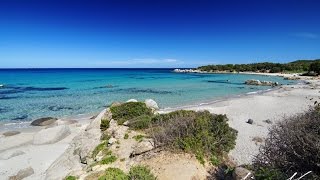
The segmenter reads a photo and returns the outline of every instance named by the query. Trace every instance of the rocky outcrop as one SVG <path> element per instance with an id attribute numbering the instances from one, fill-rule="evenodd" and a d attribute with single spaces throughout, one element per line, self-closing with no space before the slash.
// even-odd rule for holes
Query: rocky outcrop
<path id="1" fill-rule="evenodd" d="M 253 79 L 245 81 L 245 84 L 250 85 L 266 86 L 277 86 L 280 84 L 277 82 L 267 81 L 263 81 Z"/>
<path id="2" fill-rule="evenodd" d="M 159 108 L 157 103 L 152 99 L 146 99 L 145 102 L 146 106 L 151 109 L 156 110 L 160 109 Z"/>
<path id="3" fill-rule="evenodd" d="M 82 172 L 85 167 L 93 161 L 91 156 L 94 149 L 100 143 L 100 139 L 101 135 L 100 127 L 101 117 L 105 116 L 106 110 L 104 110 L 89 124 L 85 131 L 81 133 L 74 138 L 70 144 L 69 148 L 46 170 L 46 179 L 55 180 L 59 180 L 63 179 L 71 172 Z"/>
<path id="4" fill-rule="evenodd" d="M 5 86 L 2 84 L 0 84 L 0 88 L 4 88 Z"/>
<path id="5" fill-rule="evenodd" d="M 180 73 L 203 73 L 203 71 L 196 69 L 174 69 L 173 72 Z"/>
<path id="6" fill-rule="evenodd" d="M 112 119 L 109 124 L 109 128 L 106 131 L 107 133 L 111 135 L 115 138 L 117 139 L 121 139 L 124 138 L 125 134 L 127 131 L 129 127 L 125 126 L 122 126 L 118 125 L 116 121 Z"/>
<path id="7" fill-rule="evenodd" d="M 40 118 L 35 120 L 30 124 L 33 126 L 47 126 L 52 124 L 57 121 L 57 118 L 49 117 L 43 117 L 45 118 Z"/>
<path id="8" fill-rule="evenodd" d="M 60 126 L 52 127 L 51 128 L 43 129 L 36 133 L 33 138 L 33 144 L 38 145 L 46 144 L 50 144 L 55 143 L 63 139 L 69 135 L 71 134 L 71 132 L 69 126 L 63 125 Z"/>
<path id="9" fill-rule="evenodd" d="M 14 176 L 9 177 L 9 180 L 21 180 L 27 177 L 32 175 L 33 173 L 34 175 L 34 171 L 32 167 L 29 167 L 21 170 Z"/>
<path id="10" fill-rule="evenodd" d="M 291 76 L 287 77 L 284 77 L 284 80 L 300 80 L 302 78 L 295 76 Z"/>

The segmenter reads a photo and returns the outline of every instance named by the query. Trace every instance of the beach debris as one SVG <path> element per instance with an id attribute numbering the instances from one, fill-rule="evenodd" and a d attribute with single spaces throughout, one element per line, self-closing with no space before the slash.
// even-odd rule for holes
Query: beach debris
<path id="1" fill-rule="evenodd" d="M 148 108 L 150 108 L 154 110 L 158 110 L 159 108 L 157 103 L 152 99 L 147 99 L 146 98 L 145 103 Z"/>
<path id="2" fill-rule="evenodd" d="M 2 154 L 0 157 L 0 159 L 5 160 L 12 159 L 10 158 L 15 157 L 26 153 L 20 150 L 12 151 L 8 150 L 10 151 L 6 151 L 3 153 Z"/>
<path id="3" fill-rule="evenodd" d="M 45 118 L 40 118 L 35 120 L 30 124 L 33 126 L 47 126 L 52 124 L 58 120 L 57 118 L 49 117 L 43 117 Z"/>
<path id="4" fill-rule="evenodd" d="M 69 126 L 65 125 L 61 125 L 61 126 L 52 127 L 52 128 L 43 129 L 36 133 L 33 138 L 33 144 L 37 145 L 48 144 L 52 144 L 57 142 L 63 139 L 69 135 L 71 134 L 71 132 Z"/>
<path id="5" fill-rule="evenodd" d="M 6 137 L 12 136 L 22 133 L 18 131 L 8 131 L 6 132 L 5 132 L 2 134 Z"/>
<path id="6" fill-rule="evenodd" d="M 15 176 L 11 176 L 10 175 L 9 180 L 21 180 L 27 177 L 32 175 L 33 173 L 34 175 L 34 171 L 32 167 L 28 167 L 28 168 L 23 169 L 19 171 L 18 172 Z"/>
<path id="7" fill-rule="evenodd" d="M 142 154 L 151 150 L 154 149 L 154 143 L 153 139 L 144 139 L 133 147 L 133 151 L 130 156 L 133 157 L 133 156 Z"/>
<path id="8" fill-rule="evenodd" d="M 239 180 L 250 179 L 254 179 L 253 176 L 252 172 L 245 168 L 241 167 L 236 167 L 233 172 L 232 174 L 233 178 L 233 180 Z"/>
<path id="9" fill-rule="evenodd" d="M 262 121 L 268 124 L 272 124 L 272 121 L 269 119 L 265 119 L 267 120 Z"/>
<path id="10" fill-rule="evenodd" d="M 277 86 L 280 84 L 277 82 L 267 81 L 263 81 L 252 79 L 248 80 L 247 81 L 246 79 L 245 84 L 250 85 L 266 86 Z"/>
<path id="11" fill-rule="evenodd" d="M 252 119 L 248 119 L 247 123 L 249 124 L 253 124 L 253 120 Z"/>
<path id="12" fill-rule="evenodd" d="M 128 99 L 130 100 L 126 101 L 127 102 L 139 102 L 135 99 Z"/>

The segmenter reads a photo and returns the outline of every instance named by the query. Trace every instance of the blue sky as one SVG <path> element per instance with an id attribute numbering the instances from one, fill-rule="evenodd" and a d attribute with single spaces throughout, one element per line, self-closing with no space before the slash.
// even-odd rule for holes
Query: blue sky
<path id="1" fill-rule="evenodd" d="M 36 67 L 195 67 L 206 64 L 249 63 L 266 61 L 283 62 L 299 59 L 313 59 L 320 58 L 320 1 L 316 0 L 210 0 L 181 0 L 177 1 L 161 0 L 102 0 L 98 1 L 64 0 L 0 0 L 0 68 Z"/>

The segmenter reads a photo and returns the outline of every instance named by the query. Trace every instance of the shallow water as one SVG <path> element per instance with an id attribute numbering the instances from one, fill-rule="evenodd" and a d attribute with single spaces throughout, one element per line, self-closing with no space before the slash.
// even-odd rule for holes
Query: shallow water
<path id="1" fill-rule="evenodd" d="M 0 121 L 4 122 L 29 121 L 36 118 L 47 116 L 62 117 L 93 113 L 101 111 L 104 107 L 115 101 L 125 101 L 132 98 L 142 101 L 147 98 L 151 98 L 158 102 L 160 108 L 165 108 L 198 103 L 215 99 L 267 89 L 271 87 L 261 87 L 244 85 L 245 80 L 254 79 L 276 81 L 282 84 L 292 84 L 295 82 L 284 80 L 280 77 L 276 77 L 255 75 L 233 74 L 191 74 L 173 73 L 171 69 L 20 69 L 16 70 L 14 69 L 6 70 L 2 69 L 0 72 L 0 84 L 6 85 L 0 89 Z"/>

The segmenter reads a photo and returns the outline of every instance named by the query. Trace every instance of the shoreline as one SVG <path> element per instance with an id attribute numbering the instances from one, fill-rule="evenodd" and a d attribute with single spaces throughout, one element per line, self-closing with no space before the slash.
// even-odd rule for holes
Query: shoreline
<path id="1" fill-rule="evenodd" d="M 236 94 L 218 97 L 213 98 L 209 100 L 200 100 L 184 104 L 181 104 L 170 107 L 166 107 L 159 110 L 160 111 L 165 111 L 178 109 L 185 108 L 190 108 L 199 106 L 204 105 L 211 105 L 218 102 L 224 101 L 235 98 L 239 98 L 250 95 L 258 94 L 262 94 L 267 92 L 276 90 L 282 86 L 281 84 L 280 86 L 276 87 L 271 87 L 267 89 L 263 90 L 252 91 L 245 93 Z M 26 129 L 31 129 L 34 127 L 29 124 L 34 120 L 22 121 L 17 121 L 7 120 L 5 121 L 0 121 L 0 134 L 6 131 L 16 130 L 23 131 Z M 267 73 L 245 72 L 233 73 L 231 72 L 201 72 L 201 74 L 237 74 L 245 74 L 254 75 L 269 76 L 292 77 L 296 76 L 298 74 L 293 74 L 271 73 Z M 103 109 L 92 112 L 89 112 L 84 114 L 66 115 L 60 116 L 62 117 L 57 117 L 58 119 L 65 120 L 72 120 L 87 119 L 99 114 L 102 110 Z M 303 81 L 312 79 L 312 77 L 302 76 L 298 76 L 302 79 L 296 80 L 298 84 L 299 82 L 297 81 Z M 198 72 L 186 72 L 191 74 L 194 73 L 200 73 Z M 177 73 L 185 73 L 183 72 L 174 72 Z"/>
<path id="2" fill-rule="evenodd" d="M 319 98 L 320 80 L 302 80 L 310 83 L 299 83 L 292 85 L 284 85 L 274 88 L 263 90 L 217 99 L 190 105 L 181 106 L 173 108 L 164 108 L 157 111 L 160 113 L 165 113 L 180 109 L 200 111 L 207 110 L 212 113 L 219 114 L 226 114 L 229 120 L 228 122 L 230 126 L 238 131 L 238 136 L 236 142 L 236 147 L 229 154 L 232 160 L 238 165 L 250 163 L 258 151 L 260 146 L 264 142 L 255 142 L 252 138 L 259 138 L 263 141 L 267 134 L 270 127 L 284 116 L 288 116 L 305 111 L 313 102 L 309 100 Z M 74 140 L 80 135 L 87 132 L 87 129 L 99 119 L 104 111 L 103 109 L 95 119 L 89 118 L 93 116 L 84 117 L 73 124 L 67 124 L 71 131 L 70 135 L 58 142 L 52 144 L 36 145 L 32 143 L 34 135 L 40 131 L 45 130 L 47 127 L 38 127 L 28 126 L 31 128 L 22 130 L 20 134 L 8 137 L 0 136 L 0 143 L 5 144 L 0 150 L 0 177 L 6 177 L 14 175 L 21 169 L 32 166 L 35 172 L 30 178 L 43 179 L 48 175 L 47 172 L 69 149 L 73 147 Z M 249 119 L 253 119 L 254 124 L 249 124 L 245 121 Z M 49 173 L 62 173 L 53 168 Z M 266 123 L 265 120 L 270 120 L 272 124 Z M 63 120 L 74 120 L 69 118 Z M 98 130 L 94 130 L 93 132 L 100 131 Z"/>

